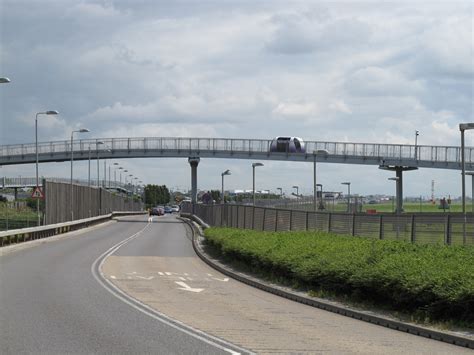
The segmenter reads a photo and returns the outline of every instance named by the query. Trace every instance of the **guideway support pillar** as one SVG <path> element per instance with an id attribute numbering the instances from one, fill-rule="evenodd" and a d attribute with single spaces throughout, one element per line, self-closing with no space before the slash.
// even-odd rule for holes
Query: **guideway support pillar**
<path id="1" fill-rule="evenodd" d="M 191 198 L 193 206 L 193 213 L 194 211 L 194 206 L 197 202 L 197 168 L 200 161 L 200 157 L 190 157 L 189 156 L 188 161 L 191 167 Z"/>
<path id="2" fill-rule="evenodd" d="M 398 166 L 394 166 L 382 165 L 378 168 L 384 170 L 395 171 L 396 175 L 396 209 L 395 213 L 399 214 L 403 212 L 403 171 L 408 171 L 415 170 L 419 169 L 416 167 Z"/>

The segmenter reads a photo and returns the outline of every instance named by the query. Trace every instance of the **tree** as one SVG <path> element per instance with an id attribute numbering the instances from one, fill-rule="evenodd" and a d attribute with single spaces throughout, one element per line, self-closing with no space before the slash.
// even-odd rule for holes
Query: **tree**
<path id="1" fill-rule="evenodd" d="M 212 199 L 212 200 L 216 201 L 220 201 L 221 199 L 221 192 L 218 190 L 212 190 L 210 191 Z"/>
<path id="2" fill-rule="evenodd" d="M 149 208 L 162 204 L 168 204 L 170 200 L 170 193 L 165 184 L 161 186 L 149 184 L 144 187 L 145 203 L 146 207 Z"/>

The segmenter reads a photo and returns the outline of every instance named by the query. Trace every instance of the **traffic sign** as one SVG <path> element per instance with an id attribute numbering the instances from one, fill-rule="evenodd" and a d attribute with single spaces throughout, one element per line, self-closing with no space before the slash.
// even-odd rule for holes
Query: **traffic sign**
<path id="1" fill-rule="evenodd" d="M 39 186 L 36 186 L 33 191 L 31 197 L 34 198 L 44 199 L 44 197 L 45 197 L 43 192 Z"/>

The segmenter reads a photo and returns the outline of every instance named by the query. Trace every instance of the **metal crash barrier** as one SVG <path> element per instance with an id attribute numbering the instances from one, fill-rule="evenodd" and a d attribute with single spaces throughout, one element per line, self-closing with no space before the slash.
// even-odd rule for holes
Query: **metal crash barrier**
<path id="1" fill-rule="evenodd" d="M 130 215 L 138 215 L 146 213 L 142 211 L 120 211 L 100 216 L 68 222 L 46 225 L 38 227 L 25 228 L 0 232 L 0 247 L 13 244 L 25 242 L 33 240 L 45 238 L 56 235 L 61 234 L 80 229 L 85 228 L 102 223 L 115 217 Z"/>

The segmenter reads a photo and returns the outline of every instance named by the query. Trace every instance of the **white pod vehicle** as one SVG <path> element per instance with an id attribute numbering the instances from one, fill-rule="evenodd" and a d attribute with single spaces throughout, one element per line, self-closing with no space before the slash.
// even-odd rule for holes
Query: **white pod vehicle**
<path id="1" fill-rule="evenodd" d="M 304 142 L 301 138 L 297 137 L 277 137 L 271 141 L 270 150 L 271 152 L 292 153 L 305 153 L 305 146 Z"/>

